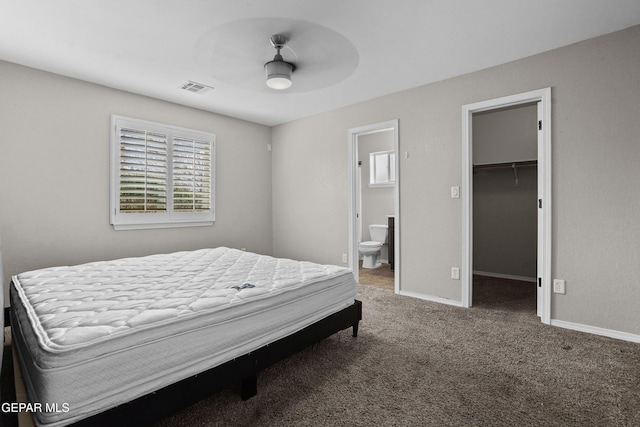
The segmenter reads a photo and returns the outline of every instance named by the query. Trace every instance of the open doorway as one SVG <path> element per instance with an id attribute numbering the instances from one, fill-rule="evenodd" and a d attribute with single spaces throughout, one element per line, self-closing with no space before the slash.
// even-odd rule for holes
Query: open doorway
<path id="1" fill-rule="evenodd" d="M 400 263 L 399 248 L 399 211 L 398 207 L 399 179 L 398 159 L 396 155 L 398 148 L 398 120 L 392 120 L 349 130 L 349 170 L 350 178 L 349 233 L 349 264 L 358 283 L 367 283 L 393 290 L 397 293 L 399 286 Z"/>
<path id="2" fill-rule="evenodd" d="M 518 108 L 532 106 L 535 110 L 535 121 L 531 124 L 536 134 L 536 160 L 535 190 L 537 198 L 534 200 L 536 229 L 535 272 L 535 287 L 536 311 L 543 323 L 550 323 L 551 275 L 551 88 L 538 90 L 462 106 L 463 131 L 463 182 L 462 191 L 463 213 L 463 268 L 461 278 L 462 306 L 470 307 L 473 301 L 474 243 L 474 163 L 476 159 L 474 155 L 474 116 L 492 113 L 518 111 Z M 504 163 L 511 162 L 510 166 L 506 168 L 514 185 L 520 185 L 526 166 L 532 167 L 532 159 L 515 159 L 511 158 L 505 161 L 491 161 L 498 167 L 504 168 Z M 530 264 L 525 271 L 524 277 L 528 277 L 532 268 Z M 498 154 L 505 154 L 503 146 L 497 150 Z M 528 177 L 528 184 L 533 184 Z"/>
<path id="3" fill-rule="evenodd" d="M 473 231 L 473 259 L 472 306 L 496 309 L 506 309 L 536 314 L 537 232 L 537 103 L 530 103 L 474 113 L 472 117 L 473 191 L 472 227 Z"/>

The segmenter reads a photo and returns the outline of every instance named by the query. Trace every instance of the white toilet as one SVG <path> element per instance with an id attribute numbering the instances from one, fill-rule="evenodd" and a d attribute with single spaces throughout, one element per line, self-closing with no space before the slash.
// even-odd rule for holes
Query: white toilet
<path id="1" fill-rule="evenodd" d="M 388 225 L 369 224 L 369 230 L 371 241 L 364 241 L 359 244 L 359 251 L 363 258 L 363 268 L 370 268 L 370 269 L 379 267 L 381 263 L 379 259 L 381 249 L 383 244 L 387 242 L 388 232 Z"/>

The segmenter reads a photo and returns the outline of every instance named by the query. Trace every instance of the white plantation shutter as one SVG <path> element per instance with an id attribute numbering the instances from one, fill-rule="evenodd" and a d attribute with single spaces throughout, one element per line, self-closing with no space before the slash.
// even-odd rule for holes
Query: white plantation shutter
<path id="1" fill-rule="evenodd" d="M 215 135 L 161 124 L 116 116 L 112 116 L 111 157 L 111 222 L 116 229 L 127 229 L 211 225 L 214 220 L 214 195 Z"/>
<path id="2" fill-rule="evenodd" d="M 166 212 L 167 208 L 167 146 L 168 142 L 167 135 L 135 129 L 122 128 L 120 132 L 120 202 L 119 206 L 120 212 L 141 213 Z"/>
<path id="3" fill-rule="evenodd" d="M 204 212 L 211 210 L 211 165 L 212 151 L 210 141 L 178 137 L 173 139 L 173 210 L 177 212 Z"/>

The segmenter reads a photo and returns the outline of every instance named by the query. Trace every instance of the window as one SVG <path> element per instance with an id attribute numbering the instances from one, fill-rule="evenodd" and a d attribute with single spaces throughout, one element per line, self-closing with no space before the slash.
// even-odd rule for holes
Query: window
<path id="1" fill-rule="evenodd" d="M 111 146 L 111 194 L 110 221 L 116 230 L 212 225 L 215 218 L 214 187 L 215 157 L 215 135 L 213 134 L 112 115 Z"/>
<path id="2" fill-rule="evenodd" d="M 393 186 L 395 183 L 395 155 L 394 151 L 385 151 L 381 152 L 374 152 L 370 153 L 370 178 L 369 187 L 384 187 Z"/>

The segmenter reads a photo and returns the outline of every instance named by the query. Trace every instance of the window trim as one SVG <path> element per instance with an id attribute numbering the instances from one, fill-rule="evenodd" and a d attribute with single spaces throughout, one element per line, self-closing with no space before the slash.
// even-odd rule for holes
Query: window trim
<path id="1" fill-rule="evenodd" d="M 213 133 L 189 129 L 138 119 L 115 115 L 111 115 L 110 140 L 110 224 L 117 230 L 129 230 L 203 226 L 211 226 L 215 221 L 215 207 L 216 137 Z M 120 134 L 119 130 L 123 127 L 166 134 L 167 138 L 167 212 L 159 213 L 120 213 Z M 211 169 L 210 173 L 211 203 L 211 209 L 207 212 L 173 212 L 173 170 L 172 165 L 174 136 L 204 140 L 210 142 Z"/>

